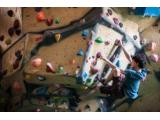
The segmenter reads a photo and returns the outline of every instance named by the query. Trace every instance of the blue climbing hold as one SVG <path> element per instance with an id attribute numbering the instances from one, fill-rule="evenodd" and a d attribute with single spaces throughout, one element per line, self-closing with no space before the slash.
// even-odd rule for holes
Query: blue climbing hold
<path id="1" fill-rule="evenodd" d="M 90 30 L 87 29 L 83 30 L 81 35 L 84 37 L 88 37 L 89 35 L 89 31 Z"/>
<path id="2" fill-rule="evenodd" d="M 81 49 L 80 49 L 77 54 L 79 56 L 83 56 L 84 54 L 83 50 Z"/>

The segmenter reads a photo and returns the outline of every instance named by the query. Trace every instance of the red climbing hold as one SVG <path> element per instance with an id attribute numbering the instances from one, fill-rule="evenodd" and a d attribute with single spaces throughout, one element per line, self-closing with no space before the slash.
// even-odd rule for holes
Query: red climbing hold
<path id="1" fill-rule="evenodd" d="M 18 37 L 21 33 L 21 29 L 16 29 L 15 32 Z"/>
<path id="2" fill-rule="evenodd" d="M 55 73 L 55 69 L 53 68 L 52 64 L 48 62 L 46 65 L 46 72 L 48 72 Z"/>
<path id="3" fill-rule="evenodd" d="M 44 39 L 42 38 L 44 37 L 40 36 L 36 38 L 35 39 L 36 42 L 40 42 Z"/>
<path id="4" fill-rule="evenodd" d="M 1 35 L 0 37 L 0 41 L 3 41 L 4 39 L 4 35 Z"/>
<path id="5" fill-rule="evenodd" d="M 16 60 L 13 65 L 13 69 L 17 69 L 19 66 L 20 61 L 18 60 Z"/>
<path id="6" fill-rule="evenodd" d="M 48 18 L 47 20 L 46 18 L 46 23 L 49 27 L 50 26 L 53 24 L 53 19 L 52 18 Z"/>
<path id="7" fill-rule="evenodd" d="M 36 17 L 37 21 L 41 22 L 42 21 L 46 20 L 45 15 L 46 14 L 42 11 L 38 12 Z"/>
<path id="8" fill-rule="evenodd" d="M 8 33 L 11 38 L 14 34 L 14 28 L 12 27 L 8 29 Z"/>
<path id="9" fill-rule="evenodd" d="M 18 19 L 16 19 L 13 24 L 14 29 L 16 29 L 20 27 L 20 23 Z"/>
<path id="10" fill-rule="evenodd" d="M 14 91 L 18 92 L 22 90 L 22 86 L 21 86 L 20 82 L 16 81 L 15 80 L 12 86 L 13 90 L 16 90 Z"/>

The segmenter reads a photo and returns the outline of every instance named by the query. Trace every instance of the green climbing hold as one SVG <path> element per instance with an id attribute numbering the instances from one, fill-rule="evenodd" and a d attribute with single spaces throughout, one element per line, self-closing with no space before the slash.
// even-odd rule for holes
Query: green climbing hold
<path id="1" fill-rule="evenodd" d="M 86 83 L 87 86 L 91 86 L 93 84 L 94 80 L 95 79 L 88 78 L 86 82 Z"/>
<path id="2" fill-rule="evenodd" d="M 11 43 L 11 39 L 9 38 L 5 40 L 5 44 L 8 45 L 12 44 Z"/>
<path id="3" fill-rule="evenodd" d="M 63 72 L 64 74 L 64 67 L 63 66 L 59 66 L 58 69 L 58 71 L 57 72 L 62 74 Z"/>
<path id="4" fill-rule="evenodd" d="M 60 24 L 60 18 L 55 18 L 54 23 L 56 24 Z"/>
<path id="5" fill-rule="evenodd" d="M 103 41 L 101 37 L 97 37 L 95 41 L 97 43 L 103 43 Z"/>

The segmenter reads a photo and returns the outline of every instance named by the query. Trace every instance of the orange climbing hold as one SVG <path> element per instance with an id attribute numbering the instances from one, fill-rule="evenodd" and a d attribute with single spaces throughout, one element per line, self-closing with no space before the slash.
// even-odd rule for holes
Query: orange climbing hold
<path id="1" fill-rule="evenodd" d="M 61 38 L 61 34 L 59 33 L 58 33 L 56 35 L 55 33 L 55 38 L 58 43 Z"/>
<path id="2" fill-rule="evenodd" d="M 41 12 L 38 12 L 36 17 L 37 21 L 41 22 L 42 21 L 46 20 L 45 13 L 43 11 L 39 11 Z"/>

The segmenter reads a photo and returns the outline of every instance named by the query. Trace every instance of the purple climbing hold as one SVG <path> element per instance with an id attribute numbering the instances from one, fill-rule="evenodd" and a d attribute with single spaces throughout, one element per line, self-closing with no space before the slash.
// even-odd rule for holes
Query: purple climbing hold
<path id="1" fill-rule="evenodd" d="M 105 45 L 109 45 L 110 43 L 111 42 L 107 41 L 106 40 Z"/>
<path id="2" fill-rule="evenodd" d="M 112 11 L 113 10 L 109 9 L 107 10 L 109 15 L 112 15 Z"/>
<path id="3" fill-rule="evenodd" d="M 36 7 L 34 9 L 36 12 L 40 12 L 42 9 L 42 7 Z"/>
<path id="4" fill-rule="evenodd" d="M 119 22 L 117 18 L 113 18 L 113 20 L 115 24 L 119 24 Z"/>
<path id="5" fill-rule="evenodd" d="M 96 58 L 100 58 L 101 56 L 101 52 L 99 52 L 96 54 Z"/>

